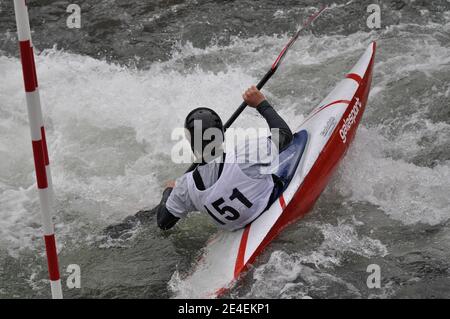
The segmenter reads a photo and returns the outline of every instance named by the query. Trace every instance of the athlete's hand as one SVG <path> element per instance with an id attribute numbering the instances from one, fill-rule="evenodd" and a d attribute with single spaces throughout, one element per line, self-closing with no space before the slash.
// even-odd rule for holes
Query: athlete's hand
<path id="1" fill-rule="evenodd" d="M 174 180 L 170 180 L 166 182 L 165 187 L 168 188 L 174 188 L 175 186 L 175 182 Z"/>
<path id="2" fill-rule="evenodd" d="M 250 106 L 255 108 L 262 102 L 266 99 L 264 95 L 255 87 L 257 86 L 252 86 L 244 92 L 242 96 L 245 102 Z"/>

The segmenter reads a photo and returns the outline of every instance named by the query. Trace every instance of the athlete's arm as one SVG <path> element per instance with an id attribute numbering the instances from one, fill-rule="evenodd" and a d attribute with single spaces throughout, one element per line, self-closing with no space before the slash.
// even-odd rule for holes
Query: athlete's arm
<path id="1" fill-rule="evenodd" d="M 273 108 L 262 93 L 254 86 L 253 86 L 243 93 L 243 98 L 246 103 L 250 106 L 256 108 L 259 113 L 265 118 L 271 130 L 278 129 L 279 135 L 279 139 L 278 143 L 280 152 L 282 151 L 289 145 L 293 138 L 292 132 L 287 124 L 281 117 Z M 278 141 L 274 141 L 275 143 Z"/>
<path id="2" fill-rule="evenodd" d="M 172 214 L 169 211 L 166 206 L 166 203 L 173 189 L 172 187 L 168 187 L 164 190 L 163 195 L 161 201 L 157 208 L 157 226 L 163 230 L 167 230 L 171 228 L 177 223 L 180 218 L 176 217 Z"/>
<path id="3" fill-rule="evenodd" d="M 173 187 L 167 187 L 163 194 L 163 197 L 157 211 L 157 222 L 159 227 L 163 230 L 167 230 L 173 227 L 177 223 L 180 218 L 186 217 L 188 213 L 194 211 L 195 207 L 190 199 L 188 192 L 187 179 L 186 174 L 177 179 L 176 183 L 169 186 Z"/>

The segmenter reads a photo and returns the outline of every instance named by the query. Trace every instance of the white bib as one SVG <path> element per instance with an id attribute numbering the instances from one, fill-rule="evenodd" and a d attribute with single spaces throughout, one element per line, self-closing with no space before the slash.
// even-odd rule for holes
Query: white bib
<path id="1" fill-rule="evenodd" d="M 225 163 L 221 174 L 218 180 L 210 187 L 202 191 L 197 188 L 193 176 L 193 172 L 188 173 L 187 178 L 189 195 L 196 209 L 210 215 L 219 227 L 231 231 L 243 228 L 261 214 L 267 205 L 274 186 L 273 180 L 271 175 L 267 174 L 265 178 L 254 179 L 247 176 L 240 168 L 234 159 L 234 153 L 227 153 Z"/>

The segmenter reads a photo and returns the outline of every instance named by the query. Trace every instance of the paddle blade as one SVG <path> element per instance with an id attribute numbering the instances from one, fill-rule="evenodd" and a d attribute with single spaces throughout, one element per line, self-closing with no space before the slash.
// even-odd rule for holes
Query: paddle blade
<path id="1" fill-rule="evenodd" d="M 295 34 L 290 40 L 280 53 L 275 61 L 272 65 L 271 69 L 274 73 L 283 60 L 286 54 L 289 49 L 295 42 L 298 38 L 300 34 L 301 31 L 307 27 L 314 21 L 324 12 L 327 7 L 328 6 L 323 6 L 321 9 L 307 19 L 302 26 Z"/>

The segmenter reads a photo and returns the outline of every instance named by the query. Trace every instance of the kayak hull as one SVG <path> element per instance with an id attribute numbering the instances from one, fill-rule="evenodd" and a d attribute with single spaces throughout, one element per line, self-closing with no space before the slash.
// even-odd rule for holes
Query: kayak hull
<path id="1" fill-rule="evenodd" d="M 293 223 L 302 217 L 311 210 L 320 195 L 328 184 L 341 159 L 345 154 L 355 135 L 357 127 L 360 121 L 366 105 L 371 84 L 372 76 L 372 70 L 370 69 L 367 77 L 361 84 L 354 98 L 349 105 L 343 117 L 346 118 L 353 108 L 355 103 L 359 100 L 362 104 L 359 108 L 359 113 L 352 127 L 347 134 L 346 143 L 344 144 L 339 133 L 339 125 L 335 130 L 322 152 L 309 173 L 305 178 L 301 186 L 284 210 L 283 213 L 252 256 L 246 264 L 251 264 L 254 260 L 269 243 L 288 225 Z"/>
<path id="2" fill-rule="evenodd" d="M 356 130 L 361 120 L 367 102 L 371 84 L 376 44 L 372 42 L 357 63 L 347 75 L 309 115 L 296 131 L 304 130 L 308 131 L 308 142 L 290 184 L 276 202 L 256 220 L 244 229 L 233 232 L 220 232 L 210 240 L 204 250 L 201 258 L 191 273 L 183 279 L 185 289 L 183 297 L 217 297 L 224 293 L 235 281 L 255 260 L 269 243 L 288 225 L 294 222 L 309 212 L 326 186 L 355 136 Z"/>

